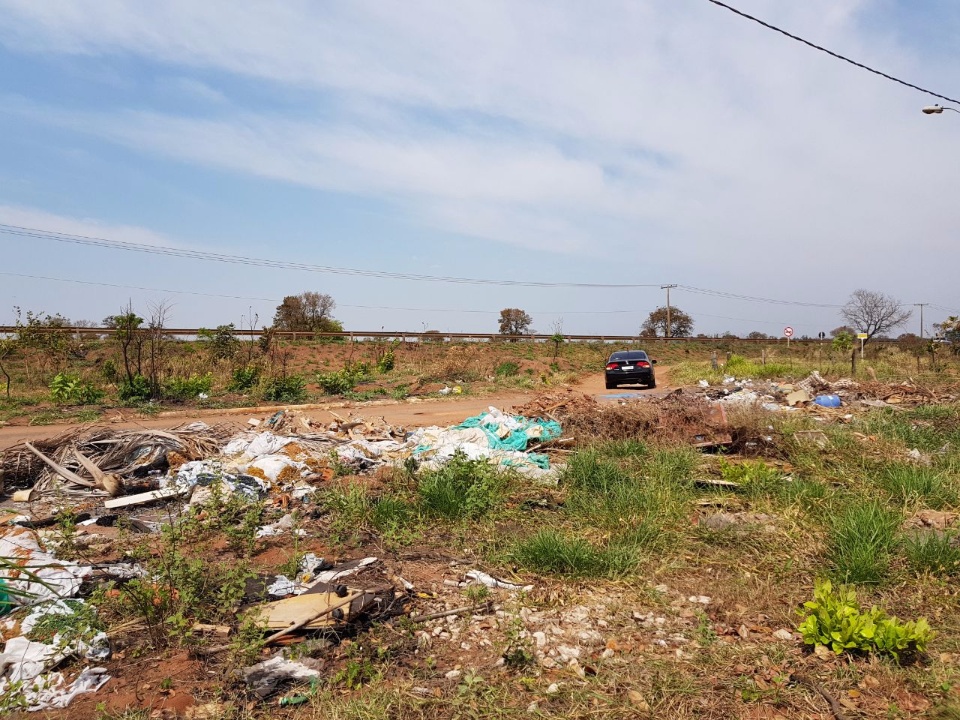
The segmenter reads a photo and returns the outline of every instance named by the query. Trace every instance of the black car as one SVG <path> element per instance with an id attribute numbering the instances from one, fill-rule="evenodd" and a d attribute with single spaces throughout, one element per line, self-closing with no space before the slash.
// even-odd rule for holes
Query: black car
<path id="1" fill-rule="evenodd" d="M 636 350 L 614 352 L 610 357 L 606 366 L 605 374 L 606 388 L 611 390 L 621 384 L 644 384 L 651 389 L 656 387 L 655 375 L 653 366 L 657 360 L 651 360 L 644 351 Z"/>

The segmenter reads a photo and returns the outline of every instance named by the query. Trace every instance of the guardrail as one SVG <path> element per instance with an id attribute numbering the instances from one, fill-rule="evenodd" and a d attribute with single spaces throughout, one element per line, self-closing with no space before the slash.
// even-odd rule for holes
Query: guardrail
<path id="1" fill-rule="evenodd" d="M 552 340 L 553 334 L 541 334 L 505 335 L 497 333 L 469 333 L 390 331 L 373 331 L 313 332 L 285 331 L 274 331 L 274 336 L 294 340 L 330 340 L 341 339 L 354 341 L 373 340 L 393 340 L 423 342 L 479 341 L 484 342 L 547 342 Z M 634 335 L 592 335 L 564 334 L 565 341 L 574 342 L 632 343 L 645 344 L 672 342 L 734 342 L 787 344 L 787 338 L 754 338 L 692 337 L 653 338 Z M 114 328 L 31 328 L 30 332 L 63 333 L 80 336 L 110 336 L 119 332 Z M 210 329 L 164 328 L 162 334 L 182 338 L 195 338 Z M 265 330 L 235 329 L 232 334 L 239 337 L 257 338 L 264 334 Z M 791 338 L 790 344 L 827 343 L 831 340 Z M 16 335 L 21 329 L 14 326 L 0 326 L 0 335 Z M 872 339 L 871 343 L 892 343 L 897 341 L 893 339 Z"/>

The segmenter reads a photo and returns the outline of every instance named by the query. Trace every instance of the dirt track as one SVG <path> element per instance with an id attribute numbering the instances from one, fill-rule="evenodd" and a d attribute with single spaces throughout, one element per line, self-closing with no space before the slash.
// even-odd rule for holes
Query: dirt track
<path id="1" fill-rule="evenodd" d="M 521 404 L 539 391 L 530 390 L 498 393 L 481 397 L 454 397 L 419 400 L 395 401 L 387 400 L 362 403 L 341 402 L 300 406 L 306 414 L 324 422 L 332 420 L 331 410 L 342 416 L 352 414 L 383 417 L 391 424 L 404 426 L 449 425 L 486 410 L 490 406 L 508 409 Z M 274 406 L 249 408 L 207 410 L 193 409 L 163 413 L 152 417 L 141 417 L 121 415 L 119 410 L 111 411 L 116 415 L 112 418 L 108 415 L 96 424 L 114 426 L 118 428 L 171 428 L 197 419 L 210 424 L 232 422 L 242 426 L 250 417 L 261 418 L 275 411 Z M 592 375 L 573 387 L 578 391 L 599 397 L 624 396 L 658 396 L 669 392 L 669 369 L 661 366 L 658 370 L 658 387 L 655 391 L 633 386 L 606 391 L 602 374 Z M 53 437 L 75 427 L 72 423 L 36 426 L 14 426 L 0 427 L 0 451 L 22 441 Z"/>

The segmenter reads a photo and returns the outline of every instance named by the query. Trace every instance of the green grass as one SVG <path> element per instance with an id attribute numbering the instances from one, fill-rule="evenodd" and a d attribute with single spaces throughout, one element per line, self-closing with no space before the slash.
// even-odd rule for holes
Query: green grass
<path id="1" fill-rule="evenodd" d="M 741 491 L 747 496 L 755 499 L 764 497 L 775 498 L 783 497 L 787 494 L 788 484 L 783 474 L 778 470 L 767 465 L 761 461 L 745 461 L 741 463 L 729 463 L 721 461 L 721 474 L 724 480 L 737 483 Z"/>
<path id="2" fill-rule="evenodd" d="M 877 584 L 885 580 L 888 574 L 891 556 L 896 544 L 898 531 L 902 518 L 901 514 L 888 508 L 886 504 L 878 500 L 857 499 L 849 501 L 828 518 L 827 558 L 832 567 L 834 575 L 842 582 L 864 584 Z"/>
<path id="3" fill-rule="evenodd" d="M 504 361 L 497 365 L 493 373 L 498 377 L 512 377 L 519 374 L 519 366 L 516 362 L 510 361 Z"/>
<path id="4" fill-rule="evenodd" d="M 634 567 L 637 561 L 637 554 L 635 548 L 627 544 L 616 547 L 600 548 L 583 539 L 565 535 L 553 530 L 543 530 L 517 543 L 512 553 L 512 559 L 525 568 L 544 574 L 553 574 L 580 577 L 597 577 L 622 575 Z"/>
<path id="5" fill-rule="evenodd" d="M 955 507 L 958 503 L 958 496 L 955 483 L 941 471 L 928 467 L 902 463 L 885 465 L 878 475 L 877 482 L 897 502 L 905 504 L 921 504 L 932 509 L 940 509 L 946 507 Z"/>
<path id="6" fill-rule="evenodd" d="M 867 434 L 878 435 L 886 439 L 899 441 L 908 448 L 916 448 L 924 452 L 936 452 L 948 443 L 955 448 L 960 446 L 960 407 L 945 405 L 928 405 L 905 410 L 885 409 L 869 413 L 857 422 L 858 429 Z"/>
<path id="7" fill-rule="evenodd" d="M 960 551 L 957 534 L 953 532 L 946 533 L 930 532 L 906 537 L 903 544 L 904 553 L 910 567 L 919 573 L 927 573 L 937 576 L 956 576 L 960 571 Z"/>
<path id="8" fill-rule="evenodd" d="M 481 460 L 470 460 L 458 453 L 442 469 L 422 471 L 418 479 L 418 491 L 421 510 L 425 515 L 453 520 L 482 517 L 502 502 L 507 479 L 505 472 Z"/>

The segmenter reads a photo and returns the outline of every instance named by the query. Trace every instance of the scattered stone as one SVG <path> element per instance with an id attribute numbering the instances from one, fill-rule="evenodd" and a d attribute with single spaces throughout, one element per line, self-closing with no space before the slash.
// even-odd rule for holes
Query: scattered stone
<path id="1" fill-rule="evenodd" d="M 778 629 L 773 633 L 773 637 L 779 640 L 789 641 L 793 639 L 793 633 L 786 629 Z"/>
<path id="2" fill-rule="evenodd" d="M 705 605 L 709 605 L 713 600 L 708 596 L 699 595 L 701 596 L 690 596 L 688 599 L 689 602 L 699 604 Z"/>
<path id="3" fill-rule="evenodd" d="M 558 683 L 552 683 L 546 690 L 546 694 L 550 695 L 554 695 L 558 693 L 560 689 Z"/>
<path id="4" fill-rule="evenodd" d="M 459 670 L 456 669 L 448 671 L 445 675 L 445 678 L 449 680 L 456 680 L 460 678 L 463 673 Z"/>

